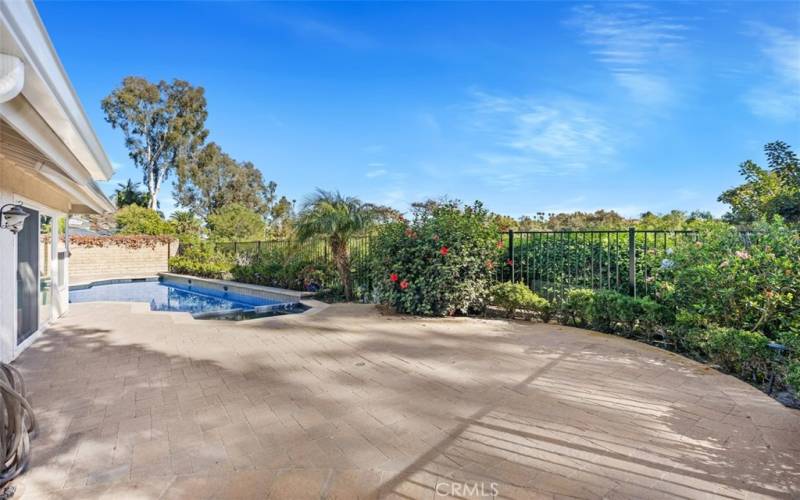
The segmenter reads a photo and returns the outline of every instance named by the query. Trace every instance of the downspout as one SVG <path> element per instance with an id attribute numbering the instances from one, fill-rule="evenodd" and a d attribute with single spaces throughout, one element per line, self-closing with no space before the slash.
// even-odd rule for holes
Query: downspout
<path id="1" fill-rule="evenodd" d="M 24 84 L 24 64 L 19 58 L 14 56 L 0 53 L 0 104 L 9 101 L 18 95 L 22 91 Z"/>

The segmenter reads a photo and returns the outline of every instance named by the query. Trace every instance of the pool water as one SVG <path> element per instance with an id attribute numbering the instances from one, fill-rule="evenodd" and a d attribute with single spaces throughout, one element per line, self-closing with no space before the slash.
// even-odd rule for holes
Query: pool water
<path id="1" fill-rule="evenodd" d="M 212 289 L 159 281 L 134 281 L 94 285 L 69 290 L 69 299 L 71 303 L 103 301 L 136 302 L 148 302 L 152 311 L 165 311 L 188 312 L 197 317 L 232 311 L 251 312 L 263 306 L 282 304 L 291 305 L 296 301 L 289 297 L 284 301 L 220 291 Z"/>

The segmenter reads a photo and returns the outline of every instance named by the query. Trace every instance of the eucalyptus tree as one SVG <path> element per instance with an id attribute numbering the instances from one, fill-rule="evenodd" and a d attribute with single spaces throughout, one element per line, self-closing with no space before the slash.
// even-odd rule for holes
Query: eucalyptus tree
<path id="1" fill-rule="evenodd" d="M 185 81 L 177 80 L 152 83 L 143 78 L 130 76 L 123 79 L 122 84 L 108 95 L 101 103 L 106 121 L 123 132 L 129 156 L 137 167 L 142 170 L 144 182 L 149 195 L 148 208 L 156 209 L 159 190 L 171 171 L 192 158 L 207 136 L 205 121 L 207 117 L 206 102 L 203 87 L 195 87 Z"/>
<path id="2" fill-rule="evenodd" d="M 277 185 L 273 182 L 265 182 L 262 173 L 250 162 L 239 162 L 223 151 L 216 143 L 212 142 L 203 147 L 193 159 L 184 163 L 178 168 L 174 194 L 177 204 L 190 210 L 205 219 L 211 214 L 231 204 L 238 204 L 266 218 L 269 214 L 273 204 Z"/>

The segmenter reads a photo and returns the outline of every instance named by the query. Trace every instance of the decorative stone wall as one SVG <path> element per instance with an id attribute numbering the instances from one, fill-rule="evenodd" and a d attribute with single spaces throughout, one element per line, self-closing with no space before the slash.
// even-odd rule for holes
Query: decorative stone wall
<path id="1" fill-rule="evenodd" d="M 160 272 L 168 272 L 168 259 L 176 254 L 178 250 L 178 240 L 170 242 L 158 242 L 148 245 L 133 247 L 115 243 L 98 246 L 94 246 L 70 244 L 69 277 L 69 284 L 73 285 L 101 280 L 119 278 L 133 278 L 155 276 Z"/>

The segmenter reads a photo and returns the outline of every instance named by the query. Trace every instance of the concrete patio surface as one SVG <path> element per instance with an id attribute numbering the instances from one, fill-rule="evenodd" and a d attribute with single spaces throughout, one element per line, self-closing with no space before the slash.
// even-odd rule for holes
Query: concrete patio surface
<path id="1" fill-rule="evenodd" d="M 743 498 L 800 497 L 800 412 L 788 409 L 743 382 L 679 356 L 634 341 L 562 326 L 475 319 L 429 319 L 383 316 L 371 305 L 335 305 L 317 314 L 241 322 L 195 321 L 180 313 L 148 312 L 129 303 L 77 304 L 14 363 L 24 375 L 40 425 L 31 469 L 16 482 L 20 498 L 190 498 L 555 498 Z"/>

